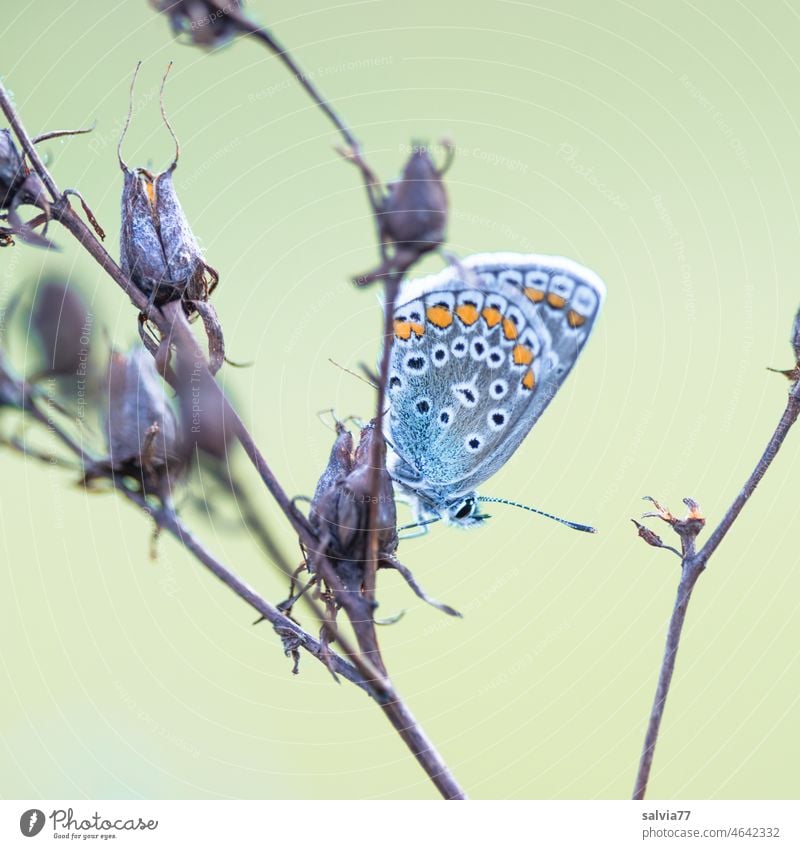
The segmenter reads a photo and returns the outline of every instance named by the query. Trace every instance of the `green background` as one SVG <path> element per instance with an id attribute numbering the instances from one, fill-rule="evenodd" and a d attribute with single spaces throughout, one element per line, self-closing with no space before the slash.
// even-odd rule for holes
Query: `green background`
<path id="1" fill-rule="evenodd" d="M 473 797 L 604 798 L 630 795 L 678 574 L 676 558 L 643 545 L 630 523 L 649 493 L 682 512 L 681 497 L 693 496 L 716 523 L 748 474 L 783 410 L 787 383 L 764 368 L 791 366 L 787 336 L 798 301 L 798 111 L 800 17 L 787 3 L 673 2 L 362 2 L 321 9 L 321 3 L 252 0 L 250 10 L 273 27 L 354 128 L 372 165 L 388 180 L 399 171 L 411 140 L 452 137 L 459 151 L 447 181 L 452 206 L 448 244 L 457 253 L 502 249 L 567 255 L 597 270 L 608 286 L 607 308 L 575 372 L 519 452 L 481 491 L 530 503 L 600 528 L 592 537 L 499 505 L 487 527 L 469 533 L 444 527 L 402 545 L 399 554 L 429 591 L 467 614 L 455 621 L 422 604 L 392 575 L 380 577 L 381 615 L 408 614 L 380 633 L 394 683 Z M 375 705 L 354 687 L 334 684 L 322 666 L 305 656 L 296 678 L 268 626 L 252 627 L 253 613 L 166 537 L 151 563 L 147 520 L 113 495 L 84 495 L 70 470 L 46 467 L 5 451 L 0 458 L 0 794 L 6 797 L 435 797 L 435 793 Z M 374 363 L 379 339 L 378 292 L 353 290 L 347 280 L 375 263 L 374 237 L 357 174 L 332 151 L 339 138 L 277 62 L 255 43 L 241 42 L 211 56 L 175 43 L 164 20 L 143 2 L 37 0 L 7 9 L 0 27 L 0 69 L 31 133 L 98 122 L 94 135 L 45 145 L 59 185 L 80 187 L 110 234 L 107 244 L 116 257 L 120 177 L 114 152 L 133 66 L 143 60 L 126 159 L 162 168 L 173 154 L 154 99 L 166 63 L 175 60 L 166 103 L 184 149 L 175 185 L 208 259 L 222 274 L 215 298 L 232 358 L 255 366 L 221 372 L 281 482 L 291 494 L 312 494 L 333 437 L 317 412 L 370 415 L 371 390 L 332 364 Z M 655 762 L 651 798 L 785 798 L 798 796 L 800 631 L 797 550 L 799 433 L 795 432 L 698 584 Z M 54 228 L 61 254 L 20 247 L 0 253 L 2 305 L 20 283 L 31 289 L 44 269 L 68 274 L 90 297 L 98 321 L 119 345 L 135 338 L 135 310 L 67 235 Z M 285 582 L 237 522 L 233 504 L 212 519 L 187 505 L 185 517 L 214 551 L 274 602 L 285 597 Z M 236 463 L 293 561 L 298 547 L 240 456 Z M 11 358 L 24 371 L 29 350 L 18 336 Z"/>

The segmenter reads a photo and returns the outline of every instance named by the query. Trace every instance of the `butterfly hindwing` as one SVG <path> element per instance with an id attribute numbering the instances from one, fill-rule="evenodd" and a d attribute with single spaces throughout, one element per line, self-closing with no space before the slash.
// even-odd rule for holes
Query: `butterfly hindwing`
<path id="1" fill-rule="evenodd" d="M 387 435 L 398 458 L 404 484 L 452 496 L 471 489 L 495 473 L 512 455 L 566 378 L 592 329 L 604 294 L 603 284 L 591 271 L 560 257 L 500 253 L 476 255 L 433 276 L 410 282 L 403 288 L 395 319 L 389 388 L 390 408 Z"/>

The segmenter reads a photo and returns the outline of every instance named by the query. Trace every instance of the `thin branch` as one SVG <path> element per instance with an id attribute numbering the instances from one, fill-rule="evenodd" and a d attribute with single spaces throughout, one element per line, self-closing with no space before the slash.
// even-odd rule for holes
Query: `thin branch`
<path id="1" fill-rule="evenodd" d="M 378 438 L 372 440 L 370 448 L 370 472 L 369 483 L 370 501 L 367 548 L 367 559 L 364 583 L 364 591 L 368 598 L 373 599 L 375 594 L 376 576 L 379 558 L 379 531 L 377 524 L 380 503 L 381 467 L 380 455 L 388 379 L 393 338 L 393 325 L 395 305 L 403 273 L 392 271 L 385 280 L 385 294 L 382 351 L 378 382 L 375 421 L 375 432 Z"/>
<path id="2" fill-rule="evenodd" d="M 681 566 L 681 577 L 669 626 L 656 692 L 652 706 L 634 788 L 633 799 L 644 799 L 647 789 L 657 742 L 675 666 L 676 658 L 691 596 L 697 580 L 705 569 L 709 560 L 739 515 L 744 506 L 769 468 L 790 430 L 800 414 L 800 380 L 792 385 L 784 412 L 761 457 L 739 493 L 705 544 L 698 552 L 694 551 L 694 537 L 688 542 L 684 540 L 684 553 Z M 676 531 L 680 522 L 675 520 Z"/>

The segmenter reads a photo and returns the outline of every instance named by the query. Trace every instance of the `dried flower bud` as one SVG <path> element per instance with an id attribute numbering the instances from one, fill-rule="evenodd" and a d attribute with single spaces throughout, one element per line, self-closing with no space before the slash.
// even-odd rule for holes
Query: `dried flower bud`
<path id="1" fill-rule="evenodd" d="M 375 433 L 374 424 L 370 422 L 361 432 L 359 444 L 354 453 L 352 436 L 340 424 L 327 467 L 318 484 L 312 504 L 311 515 L 312 525 L 318 532 L 322 546 L 333 559 L 351 561 L 351 568 L 362 569 L 367 556 L 367 529 L 369 525 L 370 504 L 378 497 L 378 509 L 376 525 L 379 535 L 379 554 L 388 558 L 397 548 L 396 513 L 392 483 L 385 466 L 385 442 Z M 371 494 L 370 454 L 373 441 L 376 437 L 379 441 L 380 487 L 376 497 Z"/>
<path id="2" fill-rule="evenodd" d="M 241 0 L 227 0 L 222 8 L 205 0 L 151 0 L 151 5 L 157 10 L 166 14 L 169 18 L 173 32 L 178 36 L 185 36 L 189 43 L 206 48 L 216 48 L 232 39 L 240 29 L 237 23 L 229 17 L 229 10 L 241 10 L 243 6 Z"/>
<path id="3" fill-rule="evenodd" d="M 423 255 L 441 246 L 445 239 L 448 210 L 448 198 L 442 177 L 452 161 L 452 145 L 445 143 L 449 158 L 441 169 L 437 169 L 426 146 L 418 144 L 413 145 L 413 151 L 405 166 L 400 180 L 389 185 L 388 192 L 379 210 L 379 224 L 382 242 L 393 249 L 393 253 L 378 269 L 359 278 L 358 282 L 363 284 L 382 277 L 391 271 L 404 272 Z"/>
<path id="4" fill-rule="evenodd" d="M 131 86 L 131 102 L 126 123 L 118 147 L 119 164 L 125 176 L 122 196 L 121 249 L 121 269 L 142 292 L 157 306 L 180 299 L 188 315 L 194 315 L 193 301 L 206 301 L 218 283 L 218 273 L 205 262 L 176 194 L 172 176 L 177 165 L 180 151 L 177 140 L 164 111 L 163 92 L 166 74 L 162 83 L 162 117 L 177 146 L 174 160 L 166 170 L 156 175 L 144 168 L 129 168 L 122 159 L 121 148 L 131 117 L 133 89 L 138 71 L 138 65 Z"/>
<path id="5" fill-rule="evenodd" d="M 49 217 L 49 206 L 44 188 L 38 176 L 28 170 L 14 142 L 8 129 L 0 129 L 0 211 L 5 210 L 12 231 L 3 234 L 5 244 L 10 243 L 12 235 L 16 234 L 26 242 L 43 247 L 50 247 L 51 243 L 37 233 L 19 217 L 17 210 L 19 206 L 28 204 L 38 207 Z"/>
<path id="6" fill-rule="evenodd" d="M 137 346 L 127 355 L 117 352 L 112 353 L 109 364 L 106 434 L 109 455 L 107 460 L 88 472 L 87 480 L 111 474 L 129 476 L 136 480 L 145 494 L 158 495 L 163 501 L 168 498 L 172 483 L 182 470 L 180 445 L 176 417 L 152 358 L 144 348 Z"/>
<path id="7" fill-rule="evenodd" d="M 38 339 L 43 361 L 39 375 L 69 376 L 86 379 L 93 326 L 93 319 L 88 307 L 75 288 L 55 280 L 48 280 L 41 285 L 37 293 L 31 316 L 31 326 Z"/>
<path id="8" fill-rule="evenodd" d="M 426 146 L 416 145 L 404 169 L 401 180 L 391 185 L 381 218 L 384 233 L 397 247 L 419 255 L 440 246 L 444 242 L 448 207 L 447 195 L 442 178 L 442 172 L 437 169 Z"/>

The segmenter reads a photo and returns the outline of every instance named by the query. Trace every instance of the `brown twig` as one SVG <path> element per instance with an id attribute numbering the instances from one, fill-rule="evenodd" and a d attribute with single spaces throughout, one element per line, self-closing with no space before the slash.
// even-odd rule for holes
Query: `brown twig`
<path id="1" fill-rule="evenodd" d="M 717 527 L 700 550 L 695 552 L 694 539 L 699 529 L 688 529 L 684 524 L 692 521 L 692 515 L 697 505 L 689 500 L 690 512 L 688 520 L 677 520 L 656 503 L 658 517 L 672 525 L 681 536 L 682 548 L 681 576 L 669 625 L 665 648 L 633 792 L 633 799 L 644 799 L 647 789 L 656 745 L 675 666 L 676 658 L 691 596 L 698 579 L 706 567 L 710 558 L 732 526 L 768 469 L 800 413 L 800 380 L 791 387 L 784 412 L 759 461 Z M 698 511 L 694 521 L 700 519 Z"/>

